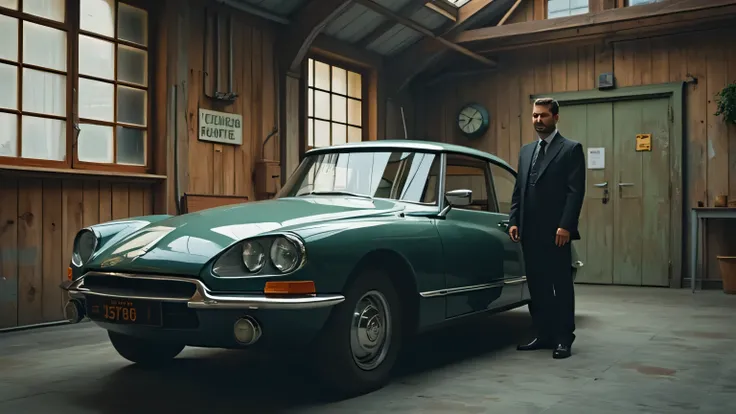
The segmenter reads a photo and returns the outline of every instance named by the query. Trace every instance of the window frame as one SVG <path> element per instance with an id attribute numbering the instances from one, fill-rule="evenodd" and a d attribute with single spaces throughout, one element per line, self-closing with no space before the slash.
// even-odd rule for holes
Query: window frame
<path id="1" fill-rule="evenodd" d="M 518 173 L 511 168 L 498 162 L 494 160 L 490 160 L 488 163 L 488 169 L 491 176 L 491 180 L 490 183 L 492 187 L 493 192 L 493 196 L 495 207 L 495 212 L 509 217 L 509 213 L 505 213 L 500 211 L 500 207 L 496 190 L 495 182 L 494 177 L 493 170 L 490 166 L 494 166 L 506 171 L 514 177 L 514 180 L 518 180 Z"/>
<path id="2" fill-rule="evenodd" d="M 303 129 L 304 127 L 303 139 L 300 140 L 301 154 L 313 148 L 318 148 L 309 146 L 309 119 L 318 119 L 313 115 L 309 116 L 309 89 L 319 90 L 330 94 L 330 98 L 333 95 L 343 96 L 344 95 L 321 89 L 309 85 L 309 60 L 319 61 L 330 66 L 330 74 L 331 76 L 333 66 L 348 71 L 358 73 L 361 77 L 361 95 L 360 99 L 361 107 L 361 142 L 369 140 L 369 102 L 370 72 L 364 67 L 313 51 L 311 51 L 304 59 L 302 68 L 303 80 Z M 330 123 L 336 123 L 348 126 L 347 119 L 345 123 L 329 120 Z M 334 145 L 332 142 L 332 129 L 330 129 L 330 145 Z M 332 85 L 332 78 L 330 75 L 330 89 Z M 357 99 L 350 97 L 346 93 L 345 97 L 351 99 Z M 331 111 L 332 107 L 330 103 L 330 117 L 332 116 Z M 346 143 L 347 142 L 347 131 L 346 133 Z M 327 121 L 321 118 L 319 120 Z"/>
<path id="3" fill-rule="evenodd" d="M 443 161 L 443 166 L 441 174 L 443 175 L 443 183 L 441 196 L 444 201 L 445 195 L 448 191 L 447 186 L 448 168 L 450 165 L 450 158 L 454 157 L 458 157 L 471 159 L 476 162 L 483 165 L 482 169 L 484 173 L 487 198 L 486 202 L 488 210 L 478 210 L 460 206 L 453 207 L 453 210 L 458 209 L 464 211 L 469 211 L 479 213 L 493 214 L 498 212 L 498 207 L 495 198 L 495 190 L 493 186 L 492 177 L 488 160 L 475 156 L 461 153 L 451 152 L 446 152 Z M 453 163 L 453 166 L 457 165 L 466 166 L 472 168 L 478 168 L 478 166 L 470 163 L 466 164 L 457 164 Z"/>
<path id="4" fill-rule="evenodd" d="M 549 4 L 551 0 L 546 0 L 545 8 L 544 10 L 546 15 L 545 19 L 554 19 L 567 17 L 586 14 L 591 13 L 591 9 L 590 0 L 587 1 L 587 8 L 585 12 L 583 13 L 579 13 L 574 15 L 570 14 L 562 16 L 558 16 L 550 17 Z M 568 13 L 569 11 L 573 10 L 573 8 L 569 7 L 567 9 Z M 574 1 L 572 0 L 568 0 L 568 2 Z M 627 1 L 629 0 L 625 0 L 623 1 Z"/>
<path id="5" fill-rule="evenodd" d="M 0 14 L 13 18 L 18 19 L 18 62 L 12 62 L 2 59 L 0 63 L 12 65 L 18 69 L 17 100 L 17 109 L 13 110 L 2 108 L 0 112 L 14 114 L 18 120 L 16 129 L 17 153 L 16 157 L 0 156 L 0 165 L 5 165 L 61 169 L 67 171 L 81 170 L 91 172 L 151 173 L 154 169 L 154 156 L 156 123 L 154 107 L 157 84 L 156 79 L 158 44 L 156 36 L 162 6 L 142 0 L 114 0 L 116 9 L 115 18 L 114 37 L 110 38 L 94 33 L 82 31 L 80 27 L 81 0 L 65 0 L 65 22 L 60 22 L 29 14 L 22 10 L 24 0 L 18 0 L 18 10 L 0 8 Z M 147 46 L 135 45 L 136 48 L 147 52 L 147 84 L 144 89 L 137 85 L 138 89 L 146 91 L 146 126 L 140 129 L 146 131 L 144 165 L 108 164 L 79 161 L 77 149 L 77 129 L 81 123 L 78 113 L 79 67 L 79 44 L 80 34 L 113 42 L 115 54 L 114 67 L 114 85 L 129 85 L 118 80 L 118 45 L 133 45 L 117 38 L 119 9 L 120 2 L 147 12 Z M 49 73 L 62 74 L 62 72 L 49 68 L 23 63 L 23 22 L 29 22 L 66 32 L 66 77 L 65 116 L 59 116 L 35 113 L 22 110 L 22 70 L 26 68 L 39 70 Z M 42 159 L 22 158 L 22 118 L 24 114 L 32 116 L 38 115 L 45 119 L 64 120 L 66 150 L 65 159 L 61 161 Z M 115 158 L 117 153 L 116 137 L 117 121 L 117 87 L 113 96 L 114 110 L 114 122 L 88 120 L 83 123 L 109 126 L 113 126 L 113 153 Z M 83 79 L 94 79 L 93 77 L 82 75 Z"/>

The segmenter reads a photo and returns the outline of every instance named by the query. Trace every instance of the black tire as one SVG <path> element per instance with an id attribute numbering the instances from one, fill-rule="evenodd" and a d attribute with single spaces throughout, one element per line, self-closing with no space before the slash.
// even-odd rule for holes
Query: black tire
<path id="1" fill-rule="evenodd" d="M 134 363 L 146 366 L 161 366 L 171 361 L 184 349 L 185 345 L 174 343 L 149 341 L 144 339 L 118 333 L 112 331 L 108 331 L 108 335 L 111 342 L 116 351 L 124 358 Z"/>
<path id="2" fill-rule="evenodd" d="M 370 269 L 362 271 L 345 292 L 346 300 L 334 308 L 323 330 L 315 342 L 315 367 L 323 383 L 342 397 L 351 397 L 367 393 L 383 387 L 387 384 L 403 343 L 403 312 L 396 289 L 388 276 L 383 271 Z M 387 335 L 388 339 L 381 347 L 382 358 L 375 368 L 364 369 L 354 359 L 351 344 L 354 336 L 351 330 L 357 305 L 367 294 L 379 296 L 373 298 L 376 302 L 388 307 L 387 313 L 389 321 Z M 368 330 L 364 338 L 372 338 L 377 330 Z M 380 296 L 384 299 L 385 303 L 381 303 Z M 375 317 L 366 319 L 375 321 Z M 386 326 L 384 320 L 381 326 Z"/>

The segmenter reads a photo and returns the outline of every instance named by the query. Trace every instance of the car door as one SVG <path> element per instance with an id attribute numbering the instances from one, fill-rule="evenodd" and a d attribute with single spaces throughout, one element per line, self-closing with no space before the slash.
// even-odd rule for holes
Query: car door
<path id="1" fill-rule="evenodd" d="M 523 297 L 525 277 L 525 271 L 521 244 L 512 241 L 508 235 L 508 223 L 513 191 L 516 180 L 516 173 L 506 166 L 496 162 L 490 162 L 491 181 L 495 202 L 495 211 L 491 214 L 495 216 L 495 221 L 502 234 L 498 235 L 503 244 L 503 254 L 504 286 L 502 295 L 498 302 L 503 305 L 507 305 L 519 302 Z"/>
<path id="2" fill-rule="evenodd" d="M 501 226 L 505 216 L 496 213 L 496 204 L 493 198 L 489 164 L 485 160 L 465 155 L 449 153 L 445 158 L 444 192 L 463 189 L 472 191 L 471 203 L 466 206 L 453 206 L 443 219 L 437 220 L 437 226 L 443 247 L 444 270 L 446 281 L 446 317 L 450 318 L 486 310 L 496 306 L 502 295 L 504 283 L 504 233 Z"/>

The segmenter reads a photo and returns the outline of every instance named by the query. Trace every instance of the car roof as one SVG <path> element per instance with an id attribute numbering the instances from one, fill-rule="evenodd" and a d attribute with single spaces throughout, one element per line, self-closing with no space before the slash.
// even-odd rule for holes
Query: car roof
<path id="1" fill-rule="evenodd" d="M 397 139 L 391 139 L 387 140 L 363 141 L 355 143 L 349 143 L 311 149 L 304 154 L 311 155 L 347 150 L 368 149 L 383 149 L 414 150 L 430 152 L 440 152 L 453 153 L 477 157 L 500 164 L 514 171 L 516 170 L 509 165 L 506 161 L 499 157 L 484 151 L 460 145 L 439 142 L 419 140 Z"/>

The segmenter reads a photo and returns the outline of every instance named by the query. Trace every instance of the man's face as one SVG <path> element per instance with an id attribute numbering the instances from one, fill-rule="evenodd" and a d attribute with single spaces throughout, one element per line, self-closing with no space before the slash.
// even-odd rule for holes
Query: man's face
<path id="1" fill-rule="evenodd" d="M 547 134 L 551 133 L 556 128 L 556 124 L 559 118 L 559 114 L 553 116 L 548 106 L 540 105 L 535 105 L 533 109 L 533 124 L 535 129 L 538 133 Z"/>

